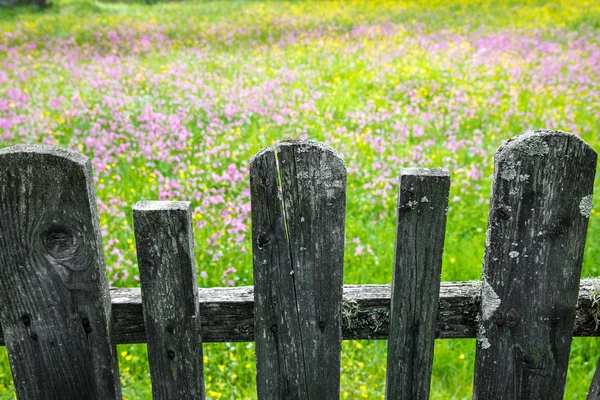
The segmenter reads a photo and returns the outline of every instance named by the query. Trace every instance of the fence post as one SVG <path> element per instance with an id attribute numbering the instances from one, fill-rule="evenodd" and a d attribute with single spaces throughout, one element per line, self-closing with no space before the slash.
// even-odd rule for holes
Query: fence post
<path id="1" fill-rule="evenodd" d="M 0 150 L 0 316 L 17 394 L 22 399 L 121 399 L 121 393 L 116 352 L 111 333 L 111 306 L 104 261 L 91 166 L 87 158 L 76 153 L 51 147 L 33 146 L 18 146 Z"/>
<path id="2" fill-rule="evenodd" d="M 141 201 L 134 206 L 133 213 L 144 316 L 148 342 L 148 351 L 152 384 L 153 399 L 204 399 L 203 361 L 196 267 L 194 260 L 193 235 L 190 202 Z"/>
<path id="3" fill-rule="evenodd" d="M 448 170 L 411 168 L 401 170 L 399 184 L 397 230 L 390 313 L 390 330 L 388 345 L 386 395 L 386 399 L 428 399 L 429 395 L 437 317 L 442 262 L 450 181 Z"/>
<path id="4" fill-rule="evenodd" d="M 305 399 L 339 399 L 341 333 L 341 314 L 343 275 L 346 170 L 342 159 L 330 148 L 315 142 L 295 141 L 285 142 L 261 152 L 251 161 L 250 170 L 254 277 L 255 289 L 255 327 L 258 395 L 260 399 L 300 398 Z"/>
<path id="5" fill-rule="evenodd" d="M 495 169 L 484 260 L 481 308 L 478 332 L 474 385 L 474 399 L 562 399 L 568 363 L 586 233 L 590 211 L 597 156 L 589 146 L 576 136 L 562 132 L 542 130 L 525 133 L 509 141 L 498 150 L 495 157 Z"/>

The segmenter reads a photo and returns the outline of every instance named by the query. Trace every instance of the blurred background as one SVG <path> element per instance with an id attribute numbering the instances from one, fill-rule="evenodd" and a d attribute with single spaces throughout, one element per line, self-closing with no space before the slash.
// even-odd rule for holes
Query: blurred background
<path id="1" fill-rule="evenodd" d="M 480 280 L 495 149 L 504 141 L 528 129 L 549 128 L 574 132 L 600 152 L 600 3 L 582 0 L 566 1 L 261 1 L 111 2 L 70 0 L 0 1 L 0 148 L 23 143 L 53 144 L 81 152 L 92 159 L 110 285 L 117 287 L 139 286 L 131 210 L 133 204 L 141 199 L 190 200 L 194 211 L 196 259 L 200 287 L 252 285 L 248 162 L 256 152 L 281 140 L 303 138 L 323 141 L 342 153 L 348 167 L 345 284 L 390 283 L 393 263 L 398 168 L 403 167 L 444 167 L 450 170 L 452 181 L 442 280 Z M 256 397 L 253 343 L 204 344 L 208 398 L 251 399 Z M 386 341 L 345 341 L 342 356 L 342 399 L 384 398 Z M 475 340 L 438 340 L 436 344 L 431 397 L 435 399 L 471 398 Z M 145 345 L 119 345 L 120 370 L 125 399 L 152 397 Z M 600 352 L 600 344 L 596 338 L 574 339 L 565 399 L 584 399 Z M 582 277 L 600 275 L 600 205 L 594 200 Z M 0 398 L 12 399 L 15 393 L 4 346 L 0 350 Z M 597 173 L 595 191 L 599 193 L 600 177 Z"/>

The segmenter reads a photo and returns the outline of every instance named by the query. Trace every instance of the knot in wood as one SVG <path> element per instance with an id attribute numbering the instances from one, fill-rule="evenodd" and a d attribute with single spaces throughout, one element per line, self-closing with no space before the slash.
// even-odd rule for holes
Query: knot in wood
<path id="1" fill-rule="evenodd" d="M 278 331 L 278 326 L 276 325 L 272 325 L 271 330 L 273 333 L 277 333 Z"/>
<path id="2" fill-rule="evenodd" d="M 167 355 L 170 360 L 173 360 L 175 357 L 175 352 L 172 350 L 168 350 Z"/>
<path id="3" fill-rule="evenodd" d="M 549 223 L 545 224 L 542 231 L 542 235 L 549 236 L 560 236 L 566 234 L 569 230 L 570 226 L 572 225 L 572 221 L 566 217 L 559 217 Z"/>
<path id="4" fill-rule="evenodd" d="M 24 314 L 22 317 L 23 324 L 27 327 L 30 326 L 31 322 L 31 318 L 29 314 Z"/>
<path id="5" fill-rule="evenodd" d="M 511 328 L 517 325 L 519 321 L 519 317 L 518 313 L 515 309 L 511 309 L 508 313 L 506 319 L 507 326 L 511 327 Z"/>
<path id="6" fill-rule="evenodd" d="M 260 233 L 257 238 L 257 244 L 259 249 L 262 249 L 270 244 L 271 240 L 269 235 L 266 233 Z"/>
<path id="7" fill-rule="evenodd" d="M 508 220 L 510 217 L 510 207 L 509 207 L 505 205 L 501 204 L 494 208 L 493 213 L 493 218 L 496 220 Z"/>
<path id="8" fill-rule="evenodd" d="M 91 329 L 90 323 L 88 318 L 83 318 L 82 321 L 82 325 L 86 334 L 90 334 L 92 331 L 92 327 Z"/>
<path id="9" fill-rule="evenodd" d="M 45 250 L 54 258 L 60 260 L 66 260 L 74 257 L 78 251 L 79 244 L 76 238 L 70 230 L 62 227 L 54 226 L 45 231 L 42 235 L 42 243 Z"/>

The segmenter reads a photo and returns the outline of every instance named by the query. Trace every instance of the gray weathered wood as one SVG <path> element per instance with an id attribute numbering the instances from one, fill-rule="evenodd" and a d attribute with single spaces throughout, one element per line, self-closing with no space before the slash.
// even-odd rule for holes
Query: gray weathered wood
<path id="1" fill-rule="evenodd" d="M 314 142 L 295 141 L 282 143 L 260 153 L 252 160 L 250 168 L 254 275 L 255 287 L 255 316 L 258 397 L 262 399 L 301 398 L 306 399 L 338 399 L 340 366 L 344 236 L 346 170 L 342 159 L 330 148 Z"/>
<path id="2" fill-rule="evenodd" d="M 17 394 L 22 399 L 119 399 L 121 395 L 116 351 L 111 335 L 110 300 L 90 162 L 86 157 L 72 152 L 44 146 L 18 146 L 0 150 L 0 316 Z"/>
<path id="3" fill-rule="evenodd" d="M 191 208 L 189 202 L 141 201 L 133 207 L 134 226 L 140 274 L 140 280 L 148 347 L 153 399 L 204 399 L 203 362 L 196 268 L 194 258 L 193 235 L 191 219 Z"/>
<path id="4" fill-rule="evenodd" d="M 562 399 L 564 390 L 587 226 L 590 214 L 597 155 L 587 144 L 574 135 L 555 131 L 536 131 L 523 134 L 501 146 L 495 157 L 495 170 L 489 218 L 483 274 L 482 299 L 478 336 L 473 398 L 478 399 Z"/>
<path id="5" fill-rule="evenodd" d="M 386 399 L 428 399 L 430 386 L 436 328 L 439 293 L 450 180 L 448 170 L 432 169 L 402 169 L 400 173 L 395 256 L 392 287 L 390 330 L 388 345 L 386 388 Z"/>
<path id="6" fill-rule="evenodd" d="M 200 288 L 198 292 L 199 299 L 203 342 L 254 342 L 254 293 L 251 285 L 240 287 L 230 287 Z M 342 334 L 344 340 L 380 340 L 388 338 L 389 328 L 390 293 L 391 285 L 344 285 L 342 320 Z M 441 282 L 436 333 L 436 338 L 442 339 L 461 338 L 476 338 L 476 318 L 480 305 L 479 290 L 482 282 Z M 147 339 L 144 324 L 140 288 L 111 288 L 111 292 L 115 342 L 119 344 L 144 343 Z M 596 327 L 594 316 L 598 311 L 591 304 L 592 280 L 584 279 L 581 283 L 575 322 L 573 328 L 573 336 L 582 337 L 600 337 L 600 328 Z M 5 344 L 0 326 L 0 346 Z"/>

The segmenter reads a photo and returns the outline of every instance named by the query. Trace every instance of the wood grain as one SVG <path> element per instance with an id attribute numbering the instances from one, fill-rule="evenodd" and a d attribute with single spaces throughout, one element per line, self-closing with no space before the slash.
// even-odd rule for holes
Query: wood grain
<path id="1" fill-rule="evenodd" d="M 193 233 L 191 219 L 191 208 L 189 202 L 176 202 L 142 201 L 133 206 L 133 214 L 145 325 L 147 334 L 148 354 L 152 384 L 152 399 L 204 399 L 203 361 L 196 267 L 194 259 Z"/>
<path id="2" fill-rule="evenodd" d="M 388 347 L 386 383 L 386 399 L 428 399 L 431 377 L 440 284 L 450 180 L 448 171 L 437 169 L 402 169 L 400 173 L 394 270 L 393 275 L 389 338 Z"/>
<path id="3" fill-rule="evenodd" d="M 85 156 L 52 147 L 36 146 L 17 146 L 0 151 L 0 316 L 17 394 L 22 399 L 121 399 L 119 374 L 115 347 L 112 340 L 110 302 L 90 161 Z"/>
<path id="4" fill-rule="evenodd" d="M 295 141 L 286 142 L 260 153 L 252 160 L 250 169 L 254 274 L 255 288 L 255 315 L 258 397 L 262 399 L 300 398 L 307 399 L 339 399 L 340 356 L 342 335 L 341 325 L 342 305 L 346 171 L 342 159 L 328 147 L 314 142 Z"/>
<path id="5" fill-rule="evenodd" d="M 474 399 L 562 399 L 563 395 L 577 302 L 579 281 L 589 215 L 587 201 L 591 202 L 597 155 L 587 144 L 574 135 L 555 131 L 533 131 L 519 136 L 503 145 L 496 154 L 494 180 L 488 225 L 486 254 L 484 259 L 481 310 L 478 332 L 474 387 Z"/>

